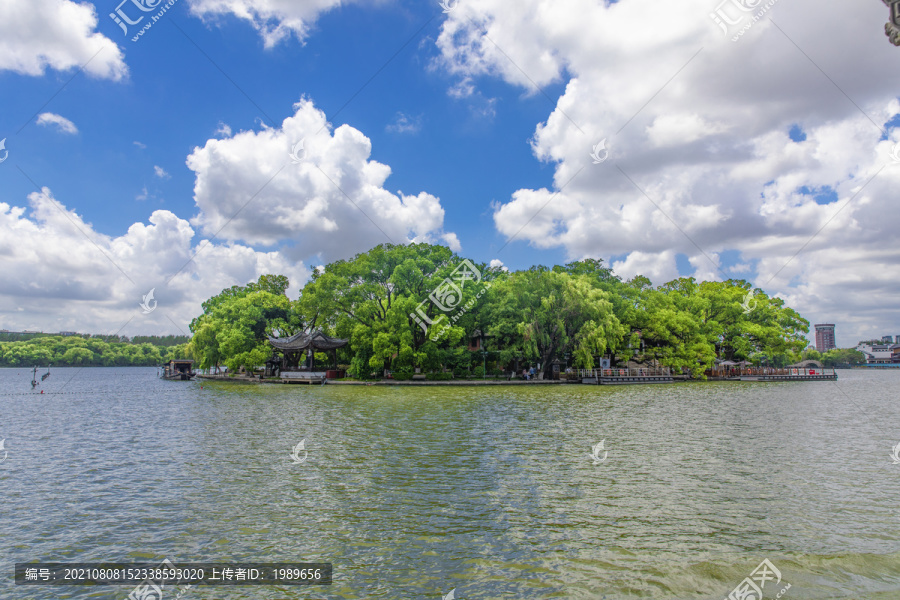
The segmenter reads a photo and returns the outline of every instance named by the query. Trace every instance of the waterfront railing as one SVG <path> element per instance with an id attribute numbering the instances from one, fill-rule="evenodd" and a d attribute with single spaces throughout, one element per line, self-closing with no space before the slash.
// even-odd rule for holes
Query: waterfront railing
<path id="1" fill-rule="evenodd" d="M 605 378 L 620 377 L 672 377 L 671 369 L 667 367 L 647 367 L 645 368 L 621 368 L 599 369 L 582 369 L 578 371 L 581 378 L 596 378 L 601 377 Z"/>
<path id="2" fill-rule="evenodd" d="M 707 372 L 708 375 L 715 377 L 767 376 L 795 376 L 799 377 L 818 376 L 832 376 L 836 373 L 833 368 L 793 368 L 787 367 L 783 368 L 765 367 L 745 367 L 741 368 L 718 368 Z"/>

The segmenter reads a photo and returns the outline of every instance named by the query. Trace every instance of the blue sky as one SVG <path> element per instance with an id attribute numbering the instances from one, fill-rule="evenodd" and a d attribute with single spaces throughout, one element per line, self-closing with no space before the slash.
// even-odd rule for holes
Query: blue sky
<path id="1" fill-rule="evenodd" d="M 658 285 L 679 276 L 745 278 L 771 294 L 779 294 L 812 322 L 837 322 L 840 344 L 899 330 L 897 212 L 891 194 L 900 181 L 899 51 L 882 35 L 886 13 L 877 3 L 859 9 L 852 1 L 778 3 L 758 22 L 736 1 L 681 0 L 663 5 L 648 0 L 481 0 L 439 4 L 403 0 L 179 0 L 134 43 L 130 38 L 157 11 L 161 0 L 123 2 L 9 1 L 0 6 L 0 136 L 10 154 L 0 165 L 0 260 L 8 277 L 0 290 L 0 328 L 107 332 L 182 332 L 205 297 L 265 272 L 281 272 L 292 278 L 294 295 L 317 264 L 347 257 L 387 240 L 445 243 L 476 261 L 500 261 L 510 269 L 602 257 L 624 277 L 647 275 Z M 147 14 L 127 35 L 107 16 L 118 7 L 132 18 Z M 134 314 L 141 297 L 154 288 L 162 309 L 151 315 Z M 806 16 L 843 22 L 841 30 L 824 39 Z M 290 162 L 289 149 L 302 138 L 309 155 L 299 166 Z M 609 150 L 608 160 L 593 162 L 589 153 L 601 139 Z M 723 31 L 712 14 L 737 23 Z"/>
<path id="2" fill-rule="evenodd" d="M 444 17 L 438 4 L 412 2 L 380 7 L 353 6 L 337 8 L 321 17 L 304 45 L 295 38 L 268 50 L 251 25 L 229 16 L 212 28 L 187 14 L 186 3 L 178 3 L 135 44 L 109 19 L 100 19 L 98 30 L 123 47 L 131 76 L 123 82 L 98 81 L 79 74 L 41 110 L 61 114 L 79 126 L 78 135 L 64 135 L 31 122 L 18 134 L 14 133 L 73 76 L 69 71 L 37 78 L 6 72 L 0 75 L 1 130 L 9 133 L 7 146 L 16 161 L 38 184 L 66 194 L 65 204 L 75 208 L 102 233 L 116 236 L 157 208 L 165 208 L 186 219 L 196 212 L 193 200 L 194 173 L 185 166 L 185 158 L 195 146 L 203 145 L 223 122 L 235 130 L 259 130 L 261 122 L 274 127 L 293 114 L 292 105 L 305 96 L 324 112 L 334 126 L 346 123 L 364 132 L 372 141 L 372 158 L 393 168 L 385 188 L 412 193 L 427 191 L 439 197 L 446 212 L 445 228 L 458 232 L 465 255 L 488 262 L 507 241 L 493 227 L 491 202 L 504 201 L 518 188 L 552 185 L 553 167 L 534 160 L 528 143 L 536 125 L 554 106 L 544 94 L 528 94 L 503 82 L 487 82 L 480 97 L 456 100 L 446 92 L 454 82 L 446 73 L 429 68 L 437 53 L 433 43 Z M 565 259 L 563 251 L 533 252 L 523 241 L 503 250 L 505 262 L 516 269 L 540 262 L 552 264 Z M 23 198 L 35 188 L 19 171 L 4 168 L 0 180 L 11 196 Z M 417 131 L 390 130 L 404 114 Z M 550 85 L 544 91 L 555 101 L 562 86 Z M 162 179 L 154 174 L 154 166 L 161 166 L 172 178 Z M 485 96 L 494 99 L 492 112 L 486 115 Z"/>

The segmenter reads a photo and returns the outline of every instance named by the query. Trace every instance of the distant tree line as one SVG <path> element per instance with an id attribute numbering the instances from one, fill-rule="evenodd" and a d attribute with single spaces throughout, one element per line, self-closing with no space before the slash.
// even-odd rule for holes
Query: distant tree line
<path id="1" fill-rule="evenodd" d="M 351 340 L 337 355 L 354 377 L 366 378 L 387 369 L 405 373 L 417 368 L 426 373 L 479 374 L 484 366 L 495 372 L 537 364 L 546 372 L 554 359 L 573 367 L 594 368 L 602 356 L 610 357 L 613 365 L 629 362 L 666 366 L 701 377 L 717 358 L 782 366 L 799 360 L 808 343 L 809 322 L 783 302 L 742 280 L 698 282 L 693 278 L 680 278 L 656 287 L 643 275 L 625 281 L 599 260 L 589 259 L 551 267 L 535 266 L 515 273 L 473 263 L 478 272 L 459 279 L 464 259 L 442 245 L 381 245 L 350 260 L 337 261 L 315 271 L 297 299 L 287 298 L 288 279 L 280 275 L 265 275 L 253 284 L 229 288 L 203 303 L 203 313 L 191 322 L 192 339 L 187 349 L 202 369 L 226 365 L 232 370 L 261 365 L 272 353 L 266 341 L 268 335 L 285 336 L 307 329 L 320 329 L 326 334 Z M 484 334 L 486 353 L 468 351 L 469 337 L 477 330 Z"/>
<path id="2" fill-rule="evenodd" d="M 802 360 L 816 360 L 822 362 L 825 367 L 844 366 L 848 365 L 852 366 L 866 364 L 866 355 L 854 348 L 848 349 L 831 349 L 822 354 L 813 348 L 809 348 L 802 353 Z"/>
<path id="3" fill-rule="evenodd" d="M 0 367 L 25 367 L 53 365 L 58 366 L 156 366 L 175 358 L 187 358 L 186 348 L 190 338 L 186 336 L 137 336 L 132 339 L 117 336 L 85 335 L 58 336 L 41 334 L 28 334 L 27 340 L 20 336 L 13 336 L 13 340 L 8 340 L 9 334 L 4 334 L 5 339 L 0 340 Z"/>

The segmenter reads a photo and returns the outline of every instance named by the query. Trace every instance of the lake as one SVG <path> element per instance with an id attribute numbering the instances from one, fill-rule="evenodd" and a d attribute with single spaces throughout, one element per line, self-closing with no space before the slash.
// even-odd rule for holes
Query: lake
<path id="1" fill-rule="evenodd" d="M 314 587 L 197 587 L 184 591 L 181 600 L 439 598 L 454 590 L 456 599 L 724 599 L 766 559 L 780 572 L 781 581 L 763 581 L 765 597 L 796 599 L 900 599 L 900 465 L 891 460 L 892 447 L 900 442 L 899 372 L 839 371 L 839 382 L 703 382 L 650 386 L 421 387 L 262 385 L 159 381 L 156 368 L 54 368 L 41 393 L 30 391 L 30 369 L 0 369 L 0 433 L 8 457 L 0 465 L 2 599 L 126 598 L 133 587 L 15 586 L 11 578 L 15 562 L 302 562 L 333 562 L 334 584 Z M 308 460 L 298 464 L 289 455 L 303 439 Z M 592 459 L 592 447 L 602 440 L 605 448 Z"/>

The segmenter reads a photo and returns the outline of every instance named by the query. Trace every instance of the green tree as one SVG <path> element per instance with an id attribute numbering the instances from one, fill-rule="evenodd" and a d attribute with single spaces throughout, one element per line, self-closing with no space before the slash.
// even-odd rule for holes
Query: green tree
<path id="1" fill-rule="evenodd" d="M 866 363 L 866 358 L 864 354 L 854 348 L 848 349 L 833 349 L 826 352 L 822 357 L 823 366 L 832 367 L 839 365 L 858 365 Z"/>
<path id="2" fill-rule="evenodd" d="M 204 313 L 192 321 L 190 328 L 194 335 L 187 349 L 202 368 L 218 367 L 223 362 L 234 372 L 242 366 L 252 368 L 264 362 L 271 353 L 267 340 L 270 335 L 290 335 L 302 329 L 302 321 L 286 293 L 289 283 L 285 276 L 262 275 L 256 283 L 229 288 L 203 303 Z"/>
<path id="3" fill-rule="evenodd" d="M 400 246 L 386 244 L 378 246 L 347 261 L 337 261 L 316 272 L 301 293 L 299 304 L 301 313 L 310 326 L 351 340 L 352 372 L 358 376 L 366 376 L 372 370 L 419 367 L 439 361 L 435 346 L 451 347 L 457 345 L 474 321 L 474 314 L 482 301 L 477 295 L 485 286 L 463 285 L 461 298 L 453 296 L 454 307 L 473 303 L 461 319 L 452 322 L 429 297 L 461 263 L 461 259 L 446 247 L 426 244 L 415 244 Z M 480 265 L 479 270 L 486 279 L 494 275 Z M 418 321 L 410 315 L 422 314 Z"/>
<path id="4" fill-rule="evenodd" d="M 94 354 L 86 348 L 78 347 L 74 347 L 66 351 L 62 358 L 62 363 L 68 365 L 84 365 L 91 364 L 94 360 Z"/>
<path id="5" fill-rule="evenodd" d="M 489 324 L 488 331 L 500 349 L 500 361 L 507 364 L 518 357 L 539 361 L 546 375 L 550 370 L 552 361 L 568 353 L 573 356 L 576 365 L 590 369 L 594 364 L 594 357 L 616 349 L 623 339 L 625 330 L 613 313 L 613 307 L 606 292 L 593 287 L 585 275 L 571 275 L 563 270 L 551 271 L 539 266 L 526 271 L 517 272 L 495 282 L 490 292 L 484 322 Z"/>

